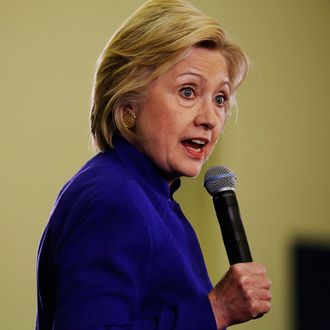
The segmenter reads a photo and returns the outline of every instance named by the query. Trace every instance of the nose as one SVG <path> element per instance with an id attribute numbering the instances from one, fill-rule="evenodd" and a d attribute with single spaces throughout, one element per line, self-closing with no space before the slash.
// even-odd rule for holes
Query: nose
<path id="1" fill-rule="evenodd" d="M 204 127 L 206 129 L 212 129 L 218 125 L 220 124 L 220 118 L 218 114 L 216 113 L 220 110 L 214 108 L 216 107 L 213 102 L 209 102 L 205 101 L 200 106 L 196 115 L 195 120 L 195 125 Z"/>

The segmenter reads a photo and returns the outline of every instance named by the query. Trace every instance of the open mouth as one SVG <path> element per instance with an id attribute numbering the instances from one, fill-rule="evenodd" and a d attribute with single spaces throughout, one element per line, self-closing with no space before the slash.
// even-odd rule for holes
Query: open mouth
<path id="1" fill-rule="evenodd" d="M 204 139 L 196 138 L 191 138 L 193 139 L 188 139 L 184 140 L 181 142 L 190 155 L 191 155 L 195 158 L 200 158 L 204 155 L 205 149 L 206 144 L 207 146 L 208 141 Z"/>

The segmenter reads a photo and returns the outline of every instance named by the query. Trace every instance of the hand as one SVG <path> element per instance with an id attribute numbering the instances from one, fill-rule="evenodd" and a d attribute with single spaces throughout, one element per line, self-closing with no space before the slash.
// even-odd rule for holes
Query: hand
<path id="1" fill-rule="evenodd" d="M 231 325 L 244 322 L 256 317 L 260 314 L 268 313 L 271 307 L 271 302 L 272 295 L 270 290 L 271 282 L 267 276 L 265 267 L 253 262 L 248 263 L 239 263 L 231 266 L 224 277 L 209 294 L 209 298 L 217 324 L 217 329 L 221 330 Z"/>

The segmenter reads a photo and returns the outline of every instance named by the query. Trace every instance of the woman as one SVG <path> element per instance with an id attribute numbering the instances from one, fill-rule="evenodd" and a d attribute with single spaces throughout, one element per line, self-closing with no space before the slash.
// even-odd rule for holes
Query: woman
<path id="1" fill-rule="evenodd" d="M 127 20 L 107 44 L 99 60 L 94 82 L 91 116 L 91 131 L 96 146 L 100 152 L 82 167 L 60 192 L 40 244 L 38 259 L 38 311 L 36 328 L 42 330 L 107 329 L 223 329 L 232 324 L 246 321 L 270 309 L 270 286 L 264 267 L 255 263 L 233 265 L 216 287 L 212 288 L 195 234 L 173 197 L 181 176 L 196 176 L 213 150 L 226 121 L 236 89 L 246 75 L 248 62 L 240 48 L 230 43 L 217 23 L 182 0 L 152 0 L 147 2 Z"/>

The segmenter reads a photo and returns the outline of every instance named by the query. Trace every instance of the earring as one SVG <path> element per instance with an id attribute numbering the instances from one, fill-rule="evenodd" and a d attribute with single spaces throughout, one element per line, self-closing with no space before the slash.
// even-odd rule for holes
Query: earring
<path id="1" fill-rule="evenodd" d="M 124 125 L 127 129 L 132 129 L 136 124 L 136 117 L 135 113 L 129 110 L 125 110 L 125 111 L 122 116 L 123 121 Z"/>

